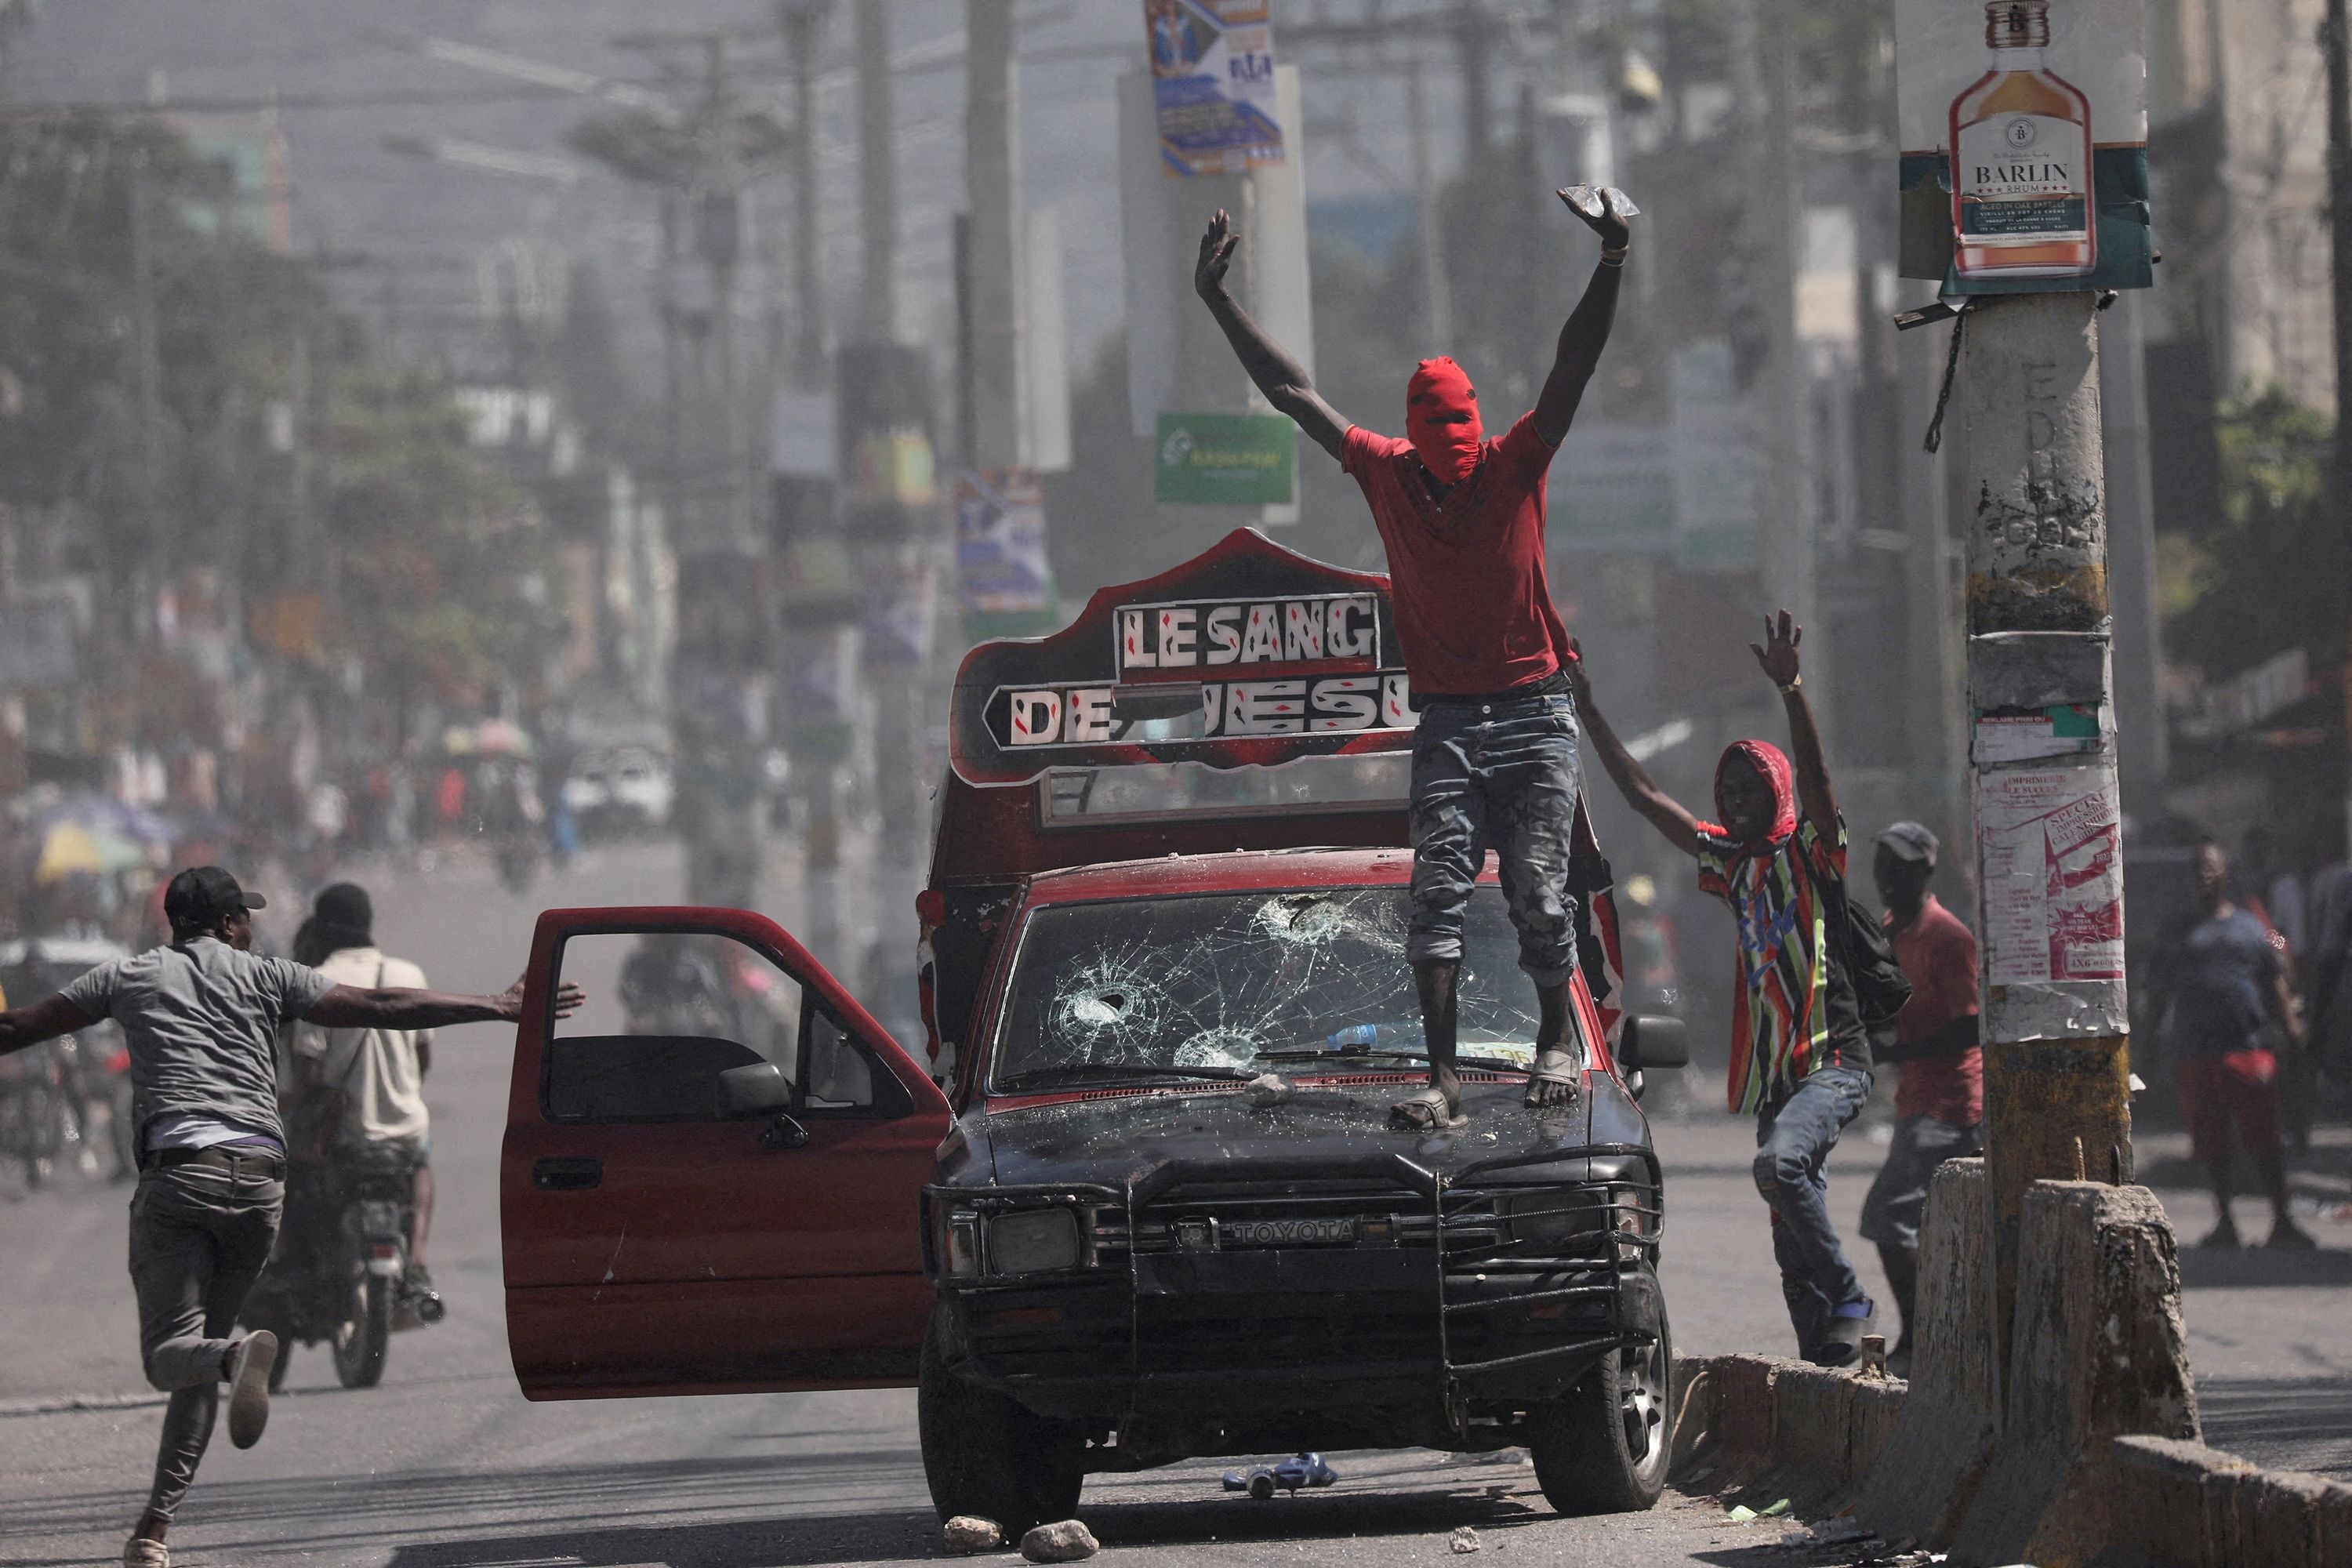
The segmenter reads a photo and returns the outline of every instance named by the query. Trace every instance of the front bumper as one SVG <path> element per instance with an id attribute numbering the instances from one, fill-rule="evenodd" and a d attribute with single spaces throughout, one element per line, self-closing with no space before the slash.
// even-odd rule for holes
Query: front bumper
<path id="1" fill-rule="evenodd" d="M 1208 1411 L 1257 1422 L 1323 1413 L 1418 1410 L 1458 1429 L 1468 1417 L 1522 1411 L 1567 1389 L 1609 1350 L 1654 1338 L 1663 1319 L 1654 1272 L 1662 1227 L 1660 1170 L 1649 1148 L 1612 1143 L 1490 1162 L 1445 1176 L 1397 1154 L 1306 1166 L 1264 1162 L 1171 1162 L 1128 1184 L 926 1189 L 927 1261 L 941 1293 L 951 1358 L 961 1374 L 1004 1390 L 1041 1415 L 1112 1422 L 1196 1419 Z M 1012 1278 L 948 1270 L 944 1223 L 950 1214 L 992 1215 L 1057 1204 L 1078 1208 L 1084 1255 L 1078 1267 Z"/>

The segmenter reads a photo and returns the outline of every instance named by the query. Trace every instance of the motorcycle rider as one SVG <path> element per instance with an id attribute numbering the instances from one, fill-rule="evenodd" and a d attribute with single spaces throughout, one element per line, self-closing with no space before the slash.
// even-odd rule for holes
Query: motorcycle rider
<path id="1" fill-rule="evenodd" d="M 425 1259 L 435 1194 L 429 1158 L 431 1118 L 422 1090 L 431 1062 L 433 1031 L 375 1026 L 333 1027 L 298 1022 L 289 1041 L 291 1100 L 299 1109 L 294 1118 L 311 1131 L 316 1152 L 339 1163 L 405 1164 L 412 1183 L 406 1273 L 402 1286 L 412 1305 L 424 1307 L 438 1300 Z M 293 943 L 293 956 L 337 982 L 365 989 L 426 987 L 427 981 L 417 964 L 383 952 L 373 942 L 372 898 L 357 884 L 339 881 L 321 889 Z"/>

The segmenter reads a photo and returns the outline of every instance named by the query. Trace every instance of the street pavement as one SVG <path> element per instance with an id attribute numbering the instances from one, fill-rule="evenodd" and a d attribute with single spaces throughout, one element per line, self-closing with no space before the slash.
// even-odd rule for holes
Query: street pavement
<path id="1" fill-rule="evenodd" d="M 192 1565 L 299 1563 L 395 1568 L 673 1568 L 930 1561 L 940 1556 L 907 1391 L 531 1405 L 517 1394 L 502 1339 L 495 1177 L 509 1065 L 502 1029 L 446 1030 L 430 1083 L 441 1198 L 432 1262 L 451 1311 L 443 1325 L 395 1337 L 380 1389 L 340 1390 L 323 1349 L 298 1350 L 265 1442 L 247 1453 L 216 1442 L 172 1537 L 176 1558 Z M 1461 1526 L 1516 1561 L 1563 1564 L 1807 1564 L 1848 1561 L 1833 1551 L 1779 1551 L 1781 1523 L 1730 1524 L 1718 1500 L 1672 1495 L 1650 1515 L 1569 1521 L 1550 1514 L 1519 1456 L 1470 1464 L 1418 1452 L 1333 1456 L 1345 1479 L 1332 1490 L 1259 1504 L 1221 1493 L 1222 1461 L 1090 1482 L 1081 1511 L 1112 1557 L 1160 1562 L 1369 1565 L 1442 1558 Z M 113 1561 L 143 1494 L 161 1410 L 137 1369 L 135 1319 L 123 1266 L 125 1188 L 71 1175 L 34 1194 L 0 1175 L 0 1566 Z M 2260 1461 L 2352 1475 L 2352 1131 L 2327 1128 L 2298 1181 L 2319 1254 L 2184 1252 L 2187 1321 L 2210 1442 Z M 1748 1179 L 1749 1128 L 1717 1111 L 1720 1086 L 1710 1075 L 1656 1126 L 1669 1176 L 1665 1284 L 1679 1350 L 1789 1352 L 1763 1213 Z M 380 938 L 448 989 L 497 990 L 521 969 L 539 905 L 666 902 L 677 897 L 677 856 L 664 846 L 593 849 L 568 874 L 516 899 L 469 857 L 423 873 L 359 872 L 376 891 Z M 901 929 L 916 878 L 858 843 L 842 871 L 814 877 L 782 860 L 769 907 L 848 979 L 864 953 Z M 2203 1235 L 2212 1216 L 2178 1134 L 2144 1136 L 2138 1160 L 2188 1238 Z M 1849 1239 L 1880 1150 L 1862 1129 L 1833 1159 L 1832 1198 Z M 2267 1234 L 2261 1205 L 2242 1205 L 2238 1224 L 2251 1238 Z M 276 935 L 289 935 L 296 911 L 278 909 Z M 1867 1279 L 1879 1283 L 1875 1258 L 1856 1256 Z"/>

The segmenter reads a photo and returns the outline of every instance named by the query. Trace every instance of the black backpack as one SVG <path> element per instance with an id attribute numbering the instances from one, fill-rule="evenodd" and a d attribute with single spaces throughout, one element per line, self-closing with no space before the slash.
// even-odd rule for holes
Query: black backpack
<path id="1" fill-rule="evenodd" d="M 1884 925 L 1851 901 L 1843 880 L 1817 882 L 1831 906 L 1825 926 L 1854 991 L 1859 1013 L 1866 1029 L 1889 1025 L 1911 998 L 1912 992 Z"/>

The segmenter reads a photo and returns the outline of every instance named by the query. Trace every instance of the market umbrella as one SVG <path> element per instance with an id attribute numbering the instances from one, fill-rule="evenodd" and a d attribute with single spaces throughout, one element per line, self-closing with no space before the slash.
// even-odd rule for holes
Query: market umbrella
<path id="1" fill-rule="evenodd" d="M 107 875 L 147 864 L 146 851 L 141 845 L 110 827 L 62 821 L 49 828 L 44 837 L 35 870 L 36 882 L 47 885 L 77 874 Z"/>
<path id="2" fill-rule="evenodd" d="M 37 823 L 46 830 L 66 826 L 110 833 L 120 838 L 169 847 L 174 837 L 170 824 L 156 814 L 105 795 L 85 794 L 67 799 L 40 813 Z"/>

